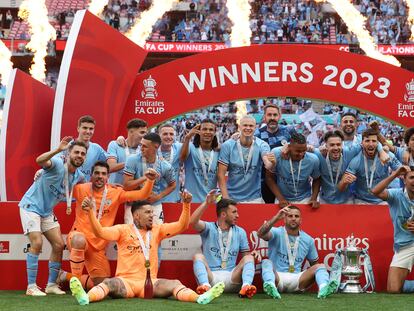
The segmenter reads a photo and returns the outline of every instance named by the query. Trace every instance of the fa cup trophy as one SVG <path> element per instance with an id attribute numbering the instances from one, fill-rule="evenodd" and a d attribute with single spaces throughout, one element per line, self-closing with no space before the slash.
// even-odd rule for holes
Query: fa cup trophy
<path id="1" fill-rule="evenodd" d="M 375 282 L 370 258 L 366 249 L 362 249 L 356 246 L 354 236 L 352 235 L 348 244 L 344 249 L 338 249 L 335 255 L 334 261 L 332 265 L 331 279 L 336 279 L 340 284 L 339 291 L 343 293 L 361 293 L 366 292 L 370 286 L 373 292 L 375 286 Z M 362 289 L 360 282 L 360 278 L 364 272 L 365 273 L 366 285 Z M 361 258 L 363 258 L 364 271 L 361 267 Z M 341 282 L 343 276 L 344 280 Z"/>
<path id="2" fill-rule="evenodd" d="M 355 245 L 355 240 L 351 236 L 351 240 L 347 247 L 344 250 L 344 265 L 342 269 L 342 274 L 345 278 L 345 281 L 340 285 L 341 292 L 346 293 L 362 293 L 362 288 L 360 284 L 360 278 L 363 273 L 360 263 L 360 259 L 362 252 L 360 248 Z"/>

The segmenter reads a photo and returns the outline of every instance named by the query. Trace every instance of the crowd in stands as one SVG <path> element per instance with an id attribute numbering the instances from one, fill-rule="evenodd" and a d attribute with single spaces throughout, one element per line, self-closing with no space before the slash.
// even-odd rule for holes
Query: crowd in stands
<path id="1" fill-rule="evenodd" d="M 251 43 L 274 43 L 281 42 L 343 44 L 350 44 L 357 43 L 357 38 L 348 32 L 347 26 L 328 4 L 305 0 L 259 0 L 250 2 L 252 9 L 250 19 L 250 26 L 252 30 Z M 222 42 L 229 43 L 232 24 L 227 15 L 226 0 L 185 0 L 180 2 L 194 3 L 193 9 L 173 16 L 169 13 L 164 14 L 153 27 L 153 31 L 148 39 L 154 41 L 209 42 Z M 407 19 L 408 9 L 404 0 L 353 0 L 355 7 L 367 18 L 366 27 L 372 35 L 377 44 L 393 44 L 409 42 L 410 34 L 410 26 Z M 151 6 L 152 0 L 110 0 L 101 17 L 108 24 L 122 32 L 126 32 L 140 16 L 140 14 Z M 67 39 L 75 10 L 86 8 L 89 0 L 49 0 L 45 3 L 48 5 L 51 24 L 56 28 L 58 38 Z M 26 25 L 9 11 L 0 16 L 1 27 L 0 34 L 1 38 L 30 39 Z"/>

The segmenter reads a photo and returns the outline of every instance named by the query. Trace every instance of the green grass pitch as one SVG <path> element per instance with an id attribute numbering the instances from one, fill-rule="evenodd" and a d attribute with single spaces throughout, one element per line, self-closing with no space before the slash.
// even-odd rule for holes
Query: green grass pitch
<path id="1" fill-rule="evenodd" d="M 394 295 L 380 293 L 370 294 L 357 294 L 353 295 L 345 294 L 339 294 L 333 295 L 326 299 L 322 300 L 317 299 L 315 293 L 295 294 L 286 294 L 282 295 L 282 300 L 273 300 L 269 297 L 263 294 L 258 294 L 252 299 L 239 299 L 236 294 L 225 294 L 210 304 L 202 306 L 190 303 L 184 303 L 176 301 L 172 299 L 155 299 L 151 300 L 131 299 L 107 299 L 101 302 L 83 306 L 77 305 L 76 300 L 69 294 L 62 296 L 50 295 L 46 297 L 31 297 L 25 296 L 23 291 L 0 291 L 0 311 L 22 311 L 26 310 L 35 311 L 48 311 L 81 310 L 90 311 L 94 310 L 101 311 L 122 311 L 126 310 L 143 311 L 159 311 L 212 310 L 232 310 L 261 310 L 259 311 L 272 310 L 290 311 L 299 310 L 303 311 L 314 310 L 353 310 L 357 311 L 372 310 L 377 311 L 384 310 L 414 311 L 414 294 Z"/>

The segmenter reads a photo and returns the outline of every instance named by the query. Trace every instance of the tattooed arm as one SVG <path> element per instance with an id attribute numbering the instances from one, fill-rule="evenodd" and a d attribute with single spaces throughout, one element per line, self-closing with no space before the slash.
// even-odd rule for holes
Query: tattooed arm
<path id="1" fill-rule="evenodd" d="M 269 221 L 265 221 L 263 225 L 259 228 L 258 233 L 259 238 L 260 238 L 266 241 L 270 240 L 272 236 L 271 235 L 270 231 L 276 222 L 282 219 L 287 215 L 290 214 L 290 210 L 288 206 L 281 209 L 280 209 L 276 215 L 272 217 Z"/>

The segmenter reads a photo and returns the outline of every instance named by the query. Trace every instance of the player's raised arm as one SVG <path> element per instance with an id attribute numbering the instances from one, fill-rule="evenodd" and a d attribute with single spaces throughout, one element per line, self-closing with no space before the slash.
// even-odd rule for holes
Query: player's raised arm
<path id="1" fill-rule="evenodd" d="M 54 150 L 49 151 L 42 154 L 36 158 L 36 163 L 40 166 L 44 168 L 48 168 L 53 164 L 50 160 L 52 157 L 61 152 L 65 150 L 69 147 L 69 143 L 73 140 L 73 137 L 69 136 L 67 136 L 63 138 L 58 147 Z"/>
<path id="2" fill-rule="evenodd" d="M 218 195 L 217 194 L 217 190 L 213 188 L 207 195 L 205 200 L 192 214 L 190 218 L 190 224 L 196 231 L 200 232 L 204 230 L 205 228 L 205 222 L 201 220 L 201 217 L 204 213 L 208 206 L 215 203 Z"/>
<path id="3" fill-rule="evenodd" d="M 89 218 L 94 234 L 99 238 L 110 241 L 117 241 L 119 238 L 120 234 L 119 230 L 115 227 L 102 227 L 98 220 L 96 218 L 93 208 L 93 204 L 92 200 L 88 197 L 85 197 L 82 203 L 82 209 L 88 213 Z"/>
<path id="4" fill-rule="evenodd" d="M 170 237 L 178 234 L 182 232 L 187 229 L 188 229 L 190 220 L 191 205 L 192 197 L 191 193 L 184 191 L 181 195 L 183 204 L 182 207 L 182 212 L 178 221 L 177 222 L 167 223 L 162 224 L 160 230 L 160 238 L 162 239 L 167 236 Z"/>
<path id="5" fill-rule="evenodd" d="M 402 166 L 397 169 L 397 170 L 392 172 L 392 174 L 387 177 L 380 182 L 373 188 L 371 190 L 372 194 L 385 201 L 388 197 L 388 193 L 387 188 L 392 181 L 399 176 L 403 176 L 404 175 L 411 170 L 408 166 Z"/>
<path id="6" fill-rule="evenodd" d="M 277 214 L 270 219 L 269 221 L 265 221 L 263 225 L 259 228 L 258 232 L 258 237 L 266 241 L 268 241 L 272 238 L 272 234 L 270 232 L 271 228 L 273 227 L 276 222 L 284 218 L 286 214 L 290 214 L 290 212 L 289 207 L 284 207 L 283 209 L 279 210 Z"/>
<path id="7" fill-rule="evenodd" d="M 129 201 L 142 200 L 146 199 L 150 196 L 156 179 L 158 175 L 157 171 L 151 168 L 149 168 L 144 174 L 147 180 L 144 184 L 143 188 L 139 190 L 129 191 L 124 191 L 120 197 L 120 202 L 125 202 Z"/>
<path id="8" fill-rule="evenodd" d="M 199 124 L 195 126 L 188 132 L 184 138 L 183 143 L 180 154 L 179 159 L 180 162 L 182 163 L 186 160 L 188 156 L 190 151 L 189 146 L 190 143 L 192 138 L 197 134 L 200 134 L 200 130 L 201 124 Z"/>

